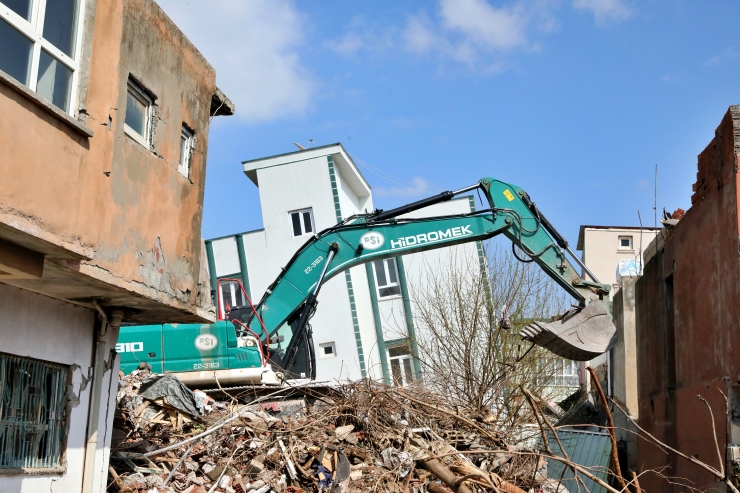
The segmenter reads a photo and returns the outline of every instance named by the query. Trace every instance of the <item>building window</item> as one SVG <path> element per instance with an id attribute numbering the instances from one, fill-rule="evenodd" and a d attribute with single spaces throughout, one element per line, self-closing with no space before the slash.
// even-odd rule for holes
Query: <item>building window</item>
<path id="1" fill-rule="evenodd" d="M 409 384 L 414 380 L 413 363 L 413 359 L 408 345 L 387 348 L 388 352 L 391 369 L 391 375 L 394 386 L 404 386 Z"/>
<path id="2" fill-rule="evenodd" d="M 180 155 L 178 169 L 179 173 L 184 177 L 189 178 L 190 166 L 190 162 L 193 146 L 193 132 L 183 125 L 181 130 L 180 149 Z"/>
<path id="3" fill-rule="evenodd" d="M 378 296 L 381 298 L 400 295 L 401 291 L 398 280 L 398 276 L 395 258 L 388 258 L 390 259 L 377 260 L 373 262 L 377 281 Z"/>
<path id="4" fill-rule="evenodd" d="M 545 357 L 538 364 L 542 377 L 537 380 L 541 384 L 548 387 L 579 387 L 579 366 L 578 362 L 562 358 L 553 358 Z"/>
<path id="5" fill-rule="evenodd" d="M 633 249 L 632 242 L 632 236 L 620 236 L 619 239 L 619 249 L 622 250 L 631 250 Z"/>
<path id="6" fill-rule="evenodd" d="M 323 359 L 336 357 L 336 347 L 334 342 L 330 342 L 328 343 L 324 343 L 319 345 L 319 357 Z"/>
<path id="7" fill-rule="evenodd" d="M 72 90 L 76 83 L 78 69 L 80 25 L 83 16 L 79 15 L 79 0 L 0 0 L 0 69 L 67 113 L 70 112 Z"/>
<path id="8" fill-rule="evenodd" d="M 150 143 L 152 107 L 153 101 L 151 97 L 137 84 L 133 81 L 129 79 L 127 88 L 126 111 L 125 110 L 124 129 L 125 133 L 131 137 L 143 146 L 149 149 Z"/>
<path id="9" fill-rule="evenodd" d="M 61 463 L 66 422 L 66 390 L 68 370 L 66 366 L 0 352 L 0 471 L 4 469 L 32 468 L 38 469 L 59 467 Z"/>
<path id="10" fill-rule="evenodd" d="M 315 231 L 313 219 L 312 208 L 289 212 L 291 223 L 291 229 L 294 237 L 302 236 L 307 234 L 311 234 Z"/>

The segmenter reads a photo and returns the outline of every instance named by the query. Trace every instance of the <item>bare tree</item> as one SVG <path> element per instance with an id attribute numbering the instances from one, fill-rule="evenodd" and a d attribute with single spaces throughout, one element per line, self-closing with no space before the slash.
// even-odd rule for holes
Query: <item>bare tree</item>
<path id="1" fill-rule="evenodd" d="M 425 264 L 418 279 L 413 281 L 410 295 L 413 307 L 419 358 L 424 369 L 424 383 L 454 400 L 466 399 L 472 410 L 491 410 L 500 422 L 526 411 L 524 396 L 519 390 L 522 386 L 537 396 L 542 395 L 559 371 L 560 360 L 547 351 L 521 339 L 518 334 L 520 327 L 534 319 L 543 320 L 563 311 L 567 305 L 565 294 L 536 264 L 518 262 L 510 250 L 497 241 L 489 241 L 485 248 L 486 266 L 454 249 L 449 250 L 449 259 L 436 265 Z M 500 324 L 502 312 L 507 314 L 510 328 L 506 329 Z"/>

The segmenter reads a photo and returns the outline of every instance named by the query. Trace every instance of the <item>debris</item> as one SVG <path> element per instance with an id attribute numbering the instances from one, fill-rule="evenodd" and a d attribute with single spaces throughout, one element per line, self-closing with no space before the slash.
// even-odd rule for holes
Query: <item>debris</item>
<path id="1" fill-rule="evenodd" d="M 489 409 L 466 409 L 459 403 L 448 403 L 430 391 L 419 388 L 412 391 L 366 381 L 338 386 L 326 394 L 296 399 L 293 389 L 290 401 L 244 394 L 230 397 L 228 401 L 214 401 L 203 392 L 181 393 L 176 377 L 153 377 L 143 368 L 122 379 L 117 404 L 109 481 L 115 489 L 129 493 L 184 493 L 358 493 L 362 491 L 386 491 L 394 493 L 450 493 L 543 491 L 549 493 L 563 493 L 562 485 L 547 479 L 546 463 L 538 451 L 522 443 L 521 432 L 496 427 L 498 422 Z"/>
<path id="2" fill-rule="evenodd" d="M 199 409 L 198 400 L 193 392 L 182 384 L 175 376 L 169 375 L 152 375 L 141 383 L 138 394 L 145 398 L 158 403 L 164 407 L 171 407 L 192 416 L 198 416 L 203 414 Z M 204 406 L 203 401 L 201 401 L 201 408 Z"/>

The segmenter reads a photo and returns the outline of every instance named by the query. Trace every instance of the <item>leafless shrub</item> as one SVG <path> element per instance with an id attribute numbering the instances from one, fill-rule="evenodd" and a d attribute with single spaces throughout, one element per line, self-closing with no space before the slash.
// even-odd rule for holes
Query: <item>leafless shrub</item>
<path id="1" fill-rule="evenodd" d="M 424 265 L 418 278 L 413 281 L 410 295 L 415 317 L 417 345 L 424 370 L 424 383 L 440 393 L 455 399 L 465 399 L 471 409 L 491 410 L 502 424 L 525 411 L 523 396 L 517 389 L 523 386 L 539 397 L 551 390 L 563 362 L 547 351 L 522 340 L 518 334 L 520 328 L 533 319 L 545 319 L 564 310 L 566 303 L 565 293 L 535 264 L 520 263 L 501 242 L 491 241 L 485 248 L 486 266 L 452 249 L 443 263 Z M 508 314 L 510 329 L 501 328 L 500 320 L 503 310 Z"/>

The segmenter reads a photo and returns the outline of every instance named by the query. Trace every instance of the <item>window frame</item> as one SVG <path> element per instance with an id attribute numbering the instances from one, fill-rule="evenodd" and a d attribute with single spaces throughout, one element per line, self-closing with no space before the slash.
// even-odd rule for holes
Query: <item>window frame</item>
<path id="1" fill-rule="evenodd" d="M 618 237 L 618 250 L 622 251 L 626 251 L 633 250 L 633 236 L 621 235 L 619 236 Z M 628 239 L 629 241 L 629 246 L 625 247 L 626 246 L 622 246 L 622 240 L 624 239 Z"/>
<path id="2" fill-rule="evenodd" d="M 395 257 L 390 257 L 392 258 L 380 259 L 372 262 L 376 280 L 376 291 L 379 299 L 390 299 L 402 296 L 400 280 L 397 263 Z M 384 269 L 384 275 L 387 283 L 381 286 L 380 282 L 380 278 L 378 275 L 376 262 L 382 262 Z M 390 288 L 398 288 L 398 292 L 393 294 L 381 295 L 381 289 L 388 289 Z M 389 265 L 392 261 L 395 274 L 396 281 L 392 283 L 390 274 Z"/>
<path id="3" fill-rule="evenodd" d="M 336 345 L 334 341 L 330 342 L 324 343 L 319 344 L 319 359 L 328 359 L 337 357 Z M 332 352 L 331 354 L 325 354 L 324 349 L 331 346 Z"/>
<path id="4" fill-rule="evenodd" d="M 190 179 L 189 175 L 191 170 L 191 159 L 194 148 L 194 140 L 195 132 L 188 127 L 187 125 L 183 124 L 181 128 L 180 144 L 181 142 L 180 153 L 178 164 L 178 170 L 179 174 L 187 179 Z M 183 136 L 185 136 L 185 157 L 183 160 L 183 153 L 182 144 Z"/>
<path id="5" fill-rule="evenodd" d="M 313 211 L 311 207 L 307 208 L 293 210 L 288 212 L 289 228 L 291 237 L 296 238 L 302 237 L 308 235 L 315 235 L 316 233 L 315 221 Z M 299 235 L 295 235 L 292 218 L 293 214 L 299 214 L 299 219 L 301 226 L 301 230 L 303 232 Z M 305 223 L 303 213 L 308 212 L 310 215 L 311 225 L 312 231 L 309 232 L 305 231 Z"/>
<path id="6" fill-rule="evenodd" d="M 416 375 L 414 367 L 414 358 L 409 346 L 404 344 L 387 347 L 386 349 L 388 360 L 388 365 L 390 369 L 390 376 L 392 385 L 399 386 L 406 386 L 412 383 L 418 379 L 418 375 Z M 401 374 L 401 382 L 398 382 L 393 375 L 393 361 L 398 361 Z M 390 355 L 392 350 L 399 350 L 397 349 L 405 350 L 405 353 L 394 356 Z M 411 381 L 406 381 L 410 373 Z M 408 369 L 405 364 L 404 361 L 408 361 Z"/>
<path id="7" fill-rule="evenodd" d="M 37 94 L 38 79 L 41 51 L 42 49 L 73 72 L 70 82 L 69 94 L 67 100 L 68 109 L 58 108 L 73 117 L 79 102 L 78 86 L 83 34 L 83 26 L 86 0 L 77 0 L 77 13 L 76 11 L 73 58 L 67 55 L 49 41 L 43 38 L 44 17 L 47 0 L 31 0 L 31 21 L 27 20 L 16 13 L 0 1 L 0 17 L 32 42 L 31 64 L 28 76 L 28 81 L 18 81 L 30 90 Z M 44 100 L 48 100 L 39 94 Z"/>
<path id="8" fill-rule="evenodd" d="M 146 135 L 141 135 L 135 130 L 127 124 L 125 122 L 127 106 L 127 102 L 125 103 L 124 118 L 124 133 L 148 150 L 151 150 L 152 119 L 154 102 L 154 98 L 147 93 L 141 85 L 141 84 L 129 76 L 127 83 L 126 92 L 126 97 L 130 92 L 138 101 L 146 106 L 145 119 L 145 131 Z"/>

